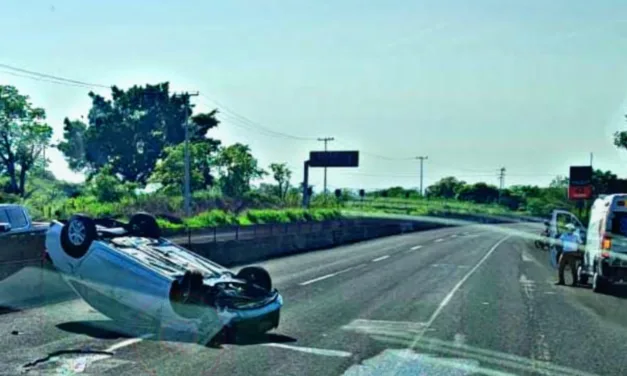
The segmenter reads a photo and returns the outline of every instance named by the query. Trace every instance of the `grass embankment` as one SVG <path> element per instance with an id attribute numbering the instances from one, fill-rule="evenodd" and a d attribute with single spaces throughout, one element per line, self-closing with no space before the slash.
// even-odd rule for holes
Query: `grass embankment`
<path id="1" fill-rule="evenodd" d="M 185 219 L 183 224 L 178 224 L 170 222 L 164 219 L 158 219 L 159 224 L 163 228 L 171 230 L 181 230 L 185 228 L 196 229 L 206 228 L 230 225 L 239 225 L 244 226 L 248 225 L 274 223 L 286 223 L 303 222 L 322 221 L 342 218 L 343 216 L 340 210 L 334 209 L 312 209 L 308 210 L 298 209 L 283 209 L 277 210 L 266 209 L 262 210 L 250 210 L 238 215 L 231 213 L 218 210 L 213 210 L 201 213 L 188 219 Z"/>
<path id="2" fill-rule="evenodd" d="M 481 204 L 451 200 L 419 199 L 385 198 L 367 198 L 362 201 L 353 201 L 349 202 L 345 205 L 347 209 L 369 212 L 380 212 L 394 214 L 433 216 L 450 214 L 454 213 L 459 214 L 511 215 L 524 215 L 528 213 L 511 211 L 505 207 L 495 204 Z"/>

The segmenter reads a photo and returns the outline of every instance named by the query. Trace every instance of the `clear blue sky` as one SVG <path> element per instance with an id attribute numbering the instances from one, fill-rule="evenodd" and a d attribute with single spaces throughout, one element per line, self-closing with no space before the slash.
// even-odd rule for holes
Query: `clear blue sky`
<path id="1" fill-rule="evenodd" d="M 4 35 L 0 40 L 0 63 L 85 81 L 123 86 L 170 81 L 175 90 L 199 91 L 272 130 L 308 137 L 335 136 L 332 149 L 349 148 L 400 159 L 428 154 L 425 179 L 427 184 L 449 174 L 471 181 L 484 180 L 496 184 L 498 167 L 507 167 L 506 184 L 547 184 L 555 174 L 567 174 L 569 164 L 588 164 L 589 152 L 595 152 L 595 166 L 627 176 L 626 157 L 611 144 L 613 131 L 626 128 L 623 116 L 627 109 L 627 2 L 623 0 L 547 0 L 371 1 L 341 0 L 325 3 L 317 1 L 84 1 L 80 0 L 46 1 L 4 0 L 0 17 Z M 271 162 L 286 162 L 296 168 L 294 182 L 302 179 L 302 160 L 321 143 L 273 137 L 242 127 L 241 121 L 222 117 L 223 123 L 212 135 L 226 143 L 247 142 L 264 167 Z M 62 118 L 86 115 L 89 108 L 88 89 L 62 86 L 11 75 L 0 69 L 0 83 L 15 85 L 46 110 L 57 137 L 61 136 Z M 391 161 L 362 154 L 360 169 L 334 169 L 329 172 L 330 187 L 370 188 L 394 185 L 417 186 L 418 160 Z M 81 179 L 68 169 L 60 153 L 50 152 L 54 174 L 63 179 Z M 196 98 L 200 110 L 216 107 L 208 99 Z M 312 183 L 322 185 L 322 171 L 312 172 Z"/>

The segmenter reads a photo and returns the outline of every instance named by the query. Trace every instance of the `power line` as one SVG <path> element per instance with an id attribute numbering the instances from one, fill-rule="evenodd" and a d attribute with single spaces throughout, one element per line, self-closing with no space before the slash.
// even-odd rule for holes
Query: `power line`
<path id="1" fill-rule="evenodd" d="M 95 87 L 111 89 L 111 86 L 71 79 L 44 73 L 29 70 L 5 64 L 0 63 L 0 67 L 13 71 L 23 73 L 29 75 L 56 81 L 57 82 L 63 82 L 77 85 L 81 85 L 89 87 Z"/>
<path id="2" fill-rule="evenodd" d="M 201 95 L 201 96 L 217 105 L 219 109 L 219 111 L 227 114 L 238 121 L 247 125 L 250 127 L 259 129 L 269 135 L 297 140 L 308 141 L 315 141 L 317 138 L 310 137 L 298 136 L 290 134 L 283 132 L 273 130 L 243 115 L 229 108 L 229 107 L 222 103 L 205 95 Z"/>

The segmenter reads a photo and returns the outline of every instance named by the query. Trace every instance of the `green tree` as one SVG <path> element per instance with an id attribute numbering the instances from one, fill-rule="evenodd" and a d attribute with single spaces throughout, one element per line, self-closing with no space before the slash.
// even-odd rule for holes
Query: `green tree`
<path id="1" fill-rule="evenodd" d="M 446 177 L 441 179 L 437 182 L 426 189 L 426 197 L 433 197 L 450 199 L 455 198 L 458 192 L 466 183 L 457 179 L 458 178 L 452 177 Z"/>
<path id="2" fill-rule="evenodd" d="M 260 178 L 267 174 L 266 172 L 258 166 L 258 162 L 251 153 L 249 146 L 238 143 L 227 147 L 221 148 L 216 159 L 216 164 L 219 168 L 220 174 L 220 185 L 224 194 L 231 197 L 242 197 L 244 193 L 249 191 L 252 180 Z"/>
<path id="3" fill-rule="evenodd" d="M 89 173 L 97 172 L 108 164 L 113 174 L 118 175 L 125 181 L 145 183 L 151 175 L 158 160 L 164 157 L 165 148 L 183 143 L 185 136 L 185 119 L 190 115 L 189 126 L 190 141 L 195 142 L 214 142 L 205 138 L 209 130 L 219 124 L 216 118 L 217 111 L 191 116 L 193 108 L 188 96 L 171 95 L 168 82 L 155 85 L 134 86 L 126 91 L 113 86 L 110 100 L 93 93 L 88 93 L 93 103 L 88 115 L 88 124 L 78 120 L 64 119 L 64 139 L 58 146 L 65 156 L 72 169 Z"/>
<path id="4" fill-rule="evenodd" d="M 151 183 L 160 183 L 166 191 L 182 193 L 184 188 L 185 157 L 185 145 L 182 143 L 178 145 L 165 148 L 165 157 L 158 162 L 149 180 Z M 189 152 L 190 158 L 190 186 L 192 190 L 197 190 L 206 189 L 214 185 L 214 177 L 212 174 L 212 167 L 214 164 L 215 155 L 218 149 L 219 142 L 215 141 L 211 142 L 204 141 L 191 143 Z"/>
<path id="5" fill-rule="evenodd" d="M 128 195 L 132 189 L 129 185 L 124 183 L 119 177 L 114 174 L 112 168 L 109 166 L 103 166 L 97 173 L 93 174 L 87 182 L 88 192 L 101 202 L 115 202 L 121 200 L 123 197 Z"/>
<path id="6" fill-rule="evenodd" d="M 52 128 L 45 121 L 45 111 L 41 108 L 33 107 L 27 95 L 21 95 L 15 87 L 0 85 L 0 161 L 3 169 L 9 178 L 8 187 L 8 192 L 24 197 L 28 172 L 37 164 L 44 149 L 49 145 L 52 134 Z"/>
<path id="7" fill-rule="evenodd" d="M 461 188 L 458 193 L 457 198 L 464 201 L 471 201 L 477 203 L 492 203 L 498 200 L 499 194 L 499 190 L 495 186 L 487 184 L 483 182 L 479 182 L 472 185 L 466 185 Z"/>
<path id="8" fill-rule="evenodd" d="M 293 172 L 289 169 L 285 163 L 272 163 L 269 167 L 271 171 L 273 177 L 277 184 L 278 196 L 282 200 L 284 201 L 290 186 L 290 180 Z"/>

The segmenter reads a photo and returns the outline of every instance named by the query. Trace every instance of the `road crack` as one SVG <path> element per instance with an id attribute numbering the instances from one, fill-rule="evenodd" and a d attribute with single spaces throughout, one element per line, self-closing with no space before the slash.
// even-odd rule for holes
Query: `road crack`
<path id="1" fill-rule="evenodd" d="M 115 354 L 109 351 L 91 350 L 69 349 L 71 350 L 61 350 L 50 353 L 46 357 L 39 358 L 22 366 L 22 368 L 27 369 L 32 368 L 39 365 L 43 363 L 49 362 L 55 358 L 65 355 L 101 355 L 112 356 Z"/>

